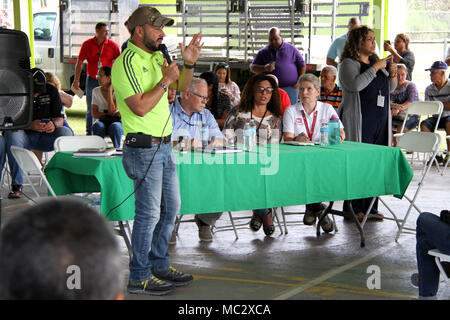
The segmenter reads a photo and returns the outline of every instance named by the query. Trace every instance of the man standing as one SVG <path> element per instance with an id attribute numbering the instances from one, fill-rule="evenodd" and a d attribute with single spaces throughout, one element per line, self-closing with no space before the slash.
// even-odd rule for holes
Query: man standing
<path id="1" fill-rule="evenodd" d="M 250 68 L 253 73 L 270 73 L 275 75 L 278 79 L 279 83 L 279 87 L 286 91 L 289 96 L 291 104 L 296 104 L 298 101 L 298 86 L 297 81 L 299 77 L 305 73 L 306 69 L 306 64 L 299 50 L 294 46 L 284 41 L 283 40 L 279 29 L 274 27 L 269 30 L 269 45 L 259 50 L 252 63 Z"/>
<path id="2" fill-rule="evenodd" d="M 109 27 L 104 23 L 100 22 L 95 26 L 96 34 L 94 37 L 84 41 L 81 47 L 75 69 L 75 75 L 73 83 L 73 87 L 75 90 L 79 89 L 80 77 L 84 61 L 87 60 L 87 70 L 86 85 L 85 89 L 87 109 L 86 116 L 86 135 L 92 135 L 92 91 L 94 88 L 100 86 L 96 78 L 97 77 L 98 69 L 103 66 L 107 66 L 112 67 L 114 61 L 120 54 L 119 46 L 112 40 L 107 38 L 109 31 Z"/>
<path id="3" fill-rule="evenodd" d="M 334 40 L 329 49 L 327 54 L 326 63 L 327 65 L 331 65 L 337 68 L 338 64 L 336 60 L 338 58 L 340 58 L 342 52 L 346 41 L 347 40 L 348 32 L 347 32 Z M 360 21 L 357 17 L 353 17 L 349 19 L 348 26 L 348 31 L 349 31 L 360 26 L 361 25 Z"/>
<path id="4" fill-rule="evenodd" d="M 446 135 L 450 135 L 450 82 L 446 76 L 447 64 L 442 61 L 435 61 L 429 69 L 425 69 L 430 72 L 430 78 L 432 82 L 425 90 L 425 101 L 442 101 L 444 108 L 437 128 L 444 128 L 446 131 Z M 433 132 L 436 125 L 438 115 L 433 115 L 433 116 L 423 121 L 420 126 L 422 131 L 429 132 Z M 450 139 L 447 139 L 447 150 L 450 150 Z M 448 153 L 444 160 L 444 164 L 450 156 Z"/>
<path id="5" fill-rule="evenodd" d="M 22 172 L 11 151 L 11 146 L 18 146 L 26 149 L 46 152 L 54 150 L 54 141 L 61 136 L 73 136 L 72 129 L 64 126 L 64 119 L 61 113 L 62 106 L 58 90 L 52 85 L 46 82 L 45 74 L 41 69 L 35 68 L 31 70 L 33 76 L 34 92 L 33 115 L 33 120 L 29 126 L 23 130 L 5 130 L 4 135 L 12 180 L 11 192 L 7 196 L 11 199 L 20 198 L 22 189 L 23 179 Z"/>
<path id="6" fill-rule="evenodd" d="M 197 78 L 193 78 L 189 89 L 184 92 L 181 99 L 175 100 L 174 106 L 171 112 L 173 121 L 173 130 L 172 141 L 178 141 L 179 137 L 188 137 L 190 141 L 190 145 L 197 148 L 202 148 L 201 128 L 203 122 L 208 129 L 209 135 L 208 143 L 212 146 L 221 146 L 226 145 L 226 140 L 220 129 L 216 120 L 212 114 L 205 106 L 208 99 L 208 87 L 207 82 L 203 79 Z M 211 227 L 220 217 L 222 213 L 212 213 L 197 215 L 194 218 L 199 230 L 199 240 L 206 242 L 210 242 L 213 240 L 211 232 Z"/>
<path id="7" fill-rule="evenodd" d="M 129 293 L 137 293 L 155 295 L 163 295 L 172 292 L 176 286 L 182 286 L 191 283 L 193 279 L 191 275 L 182 273 L 169 264 L 168 244 L 173 230 L 176 215 L 180 208 L 180 196 L 176 165 L 174 159 L 171 140 L 172 124 L 168 101 L 167 92 L 169 86 L 183 92 L 189 87 L 193 74 L 194 65 L 198 59 L 202 47 L 200 34 L 195 34 L 187 48 L 180 44 L 181 53 L 184 63 L 181 73 L 175 61 L 169 64 L 158 49 L 165 35 L 163 30 L 164 26 L 173 24 L 174 20 L 161 15 L 157 9 L 150 7 L 140 7 L 134 11 L 128 20 L 128 27 L 132 35 L 126 49 L 115 62 L 112 69 L 112 80 L 126 138 L 123 150 L 123 165 L 129 177 L 134 181 L 135 209 L 135 216 L 131 240 L 133 257 L 130 266 L 130 275 L 127 288 Z"/>
<path id="8" fill-rule="evenodd" d="M 337 110 L 342 100 L 342 91 L 340 87 L 335 83 L 337 76 L 337 71 L 336 67 L 328 65 L 323 68 L 321 72 L 321 87 L 319 101 L 330 104 Z"/>

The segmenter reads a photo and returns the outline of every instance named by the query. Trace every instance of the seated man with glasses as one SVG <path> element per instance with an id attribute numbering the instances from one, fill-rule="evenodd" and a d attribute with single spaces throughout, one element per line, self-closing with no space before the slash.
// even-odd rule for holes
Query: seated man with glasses
<path id="1" fill-rule="evenodd" d="M 206 103 L 208 100 L 208 89 L 206 81 L 202 79 L 194 77 L 188 90 L 183 93 L 181 99 L 175 99 L 174 106 L 171 110 L 171 114 L 173 122 L 173 126 L 172 141 L 176 142 L 186 137 L 189 139 L 189 143 L 193 148 L 202 147 L 201 131 L 202 123 L 205 123 L 208 128 L 209 136 L 209 146 L 221 146 L 226 145 L 226 141 L 214 117 L 209 110 L 205 108 Z M 195 221 L 199 228 L 199 237 L 201 241 L 210 242 L 212 241 L 211 227 L 220 217 L 222 213 L 214 213 L 195 215 Z M 175 244 L 176 239 L 173 234 L 171 244 Z"/>

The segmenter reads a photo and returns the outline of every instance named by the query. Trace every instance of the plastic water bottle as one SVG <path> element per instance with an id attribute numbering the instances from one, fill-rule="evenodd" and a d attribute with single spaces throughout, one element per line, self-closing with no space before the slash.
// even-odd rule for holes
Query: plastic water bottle
<path id="1" fill-rule="evenodd" d="M 328 123 L 326 120 L 322 120 L 321 122 L 320 129 L 320 145 L 323 146 L 327 146 L 328 144 Z"/>
<path id="2" fill-rule="evenodd" d="M 209 132 L 208 127 L 207 127 L 205 122 L 202 122 L 201 132 L 202 148 L 204 149 L 208 146 L 209 140 Z"/>
<path id="3" fill-rule="evenodd" d="M 256 147 L 257 143 L 256 130 L 256 125 L 254 120 L 252 118 L 249 123 L 250 127 L 252 131 L 251 144 L 252 147 Z"/>
<path id="4" fill-rule="evenodd" d="M 340 143 L 340 127 L 339 120 L 334 114 L 328 123 L 328 131 L 329 129 L 328 136 L 328 144 L 331 145 L 335 145 Z"/>
<path id="5" fill-rule="evenodd" d="M 252 140 L 252 127 L 251 129 L 249 122 L 245 123 L 243 132 L 244 138 L 244 150 L 251 150 L 252 148 L 252 144 L 251 146 Z"/>

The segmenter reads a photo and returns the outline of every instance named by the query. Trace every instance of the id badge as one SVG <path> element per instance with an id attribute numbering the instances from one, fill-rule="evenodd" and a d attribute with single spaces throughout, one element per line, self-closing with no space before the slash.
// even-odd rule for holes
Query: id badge
<path id="1" fill-rule="evenodd" d="M 380 107 L 384 107 L 385 97 L 381 95 L 381 92 L 380 92 L 377 98 L 377 106 Z"/>
<path id="2" fill-rule="evenodd" d="M 102 66 L 102 63 L 99 59 L 98 64 L 98 68 L 99 70 Z"/>

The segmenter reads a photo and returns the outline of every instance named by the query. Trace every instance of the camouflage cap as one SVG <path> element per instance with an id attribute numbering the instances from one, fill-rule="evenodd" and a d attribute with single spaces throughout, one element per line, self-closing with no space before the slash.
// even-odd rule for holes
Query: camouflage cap
<path id="1" fill-rule="evenodd" d="M 135 29 L 136 26 L 141 26 L 145 24 L 148 24 L 153 26 L 158 27 L 170 26 L 174 24 L 174 20 L 170 18 L 164 16 L 155 8 L 146 6 L 144 7 L 140 7 L 133 12 L 127 21 L 127 27 L 130 32 Z"/>

